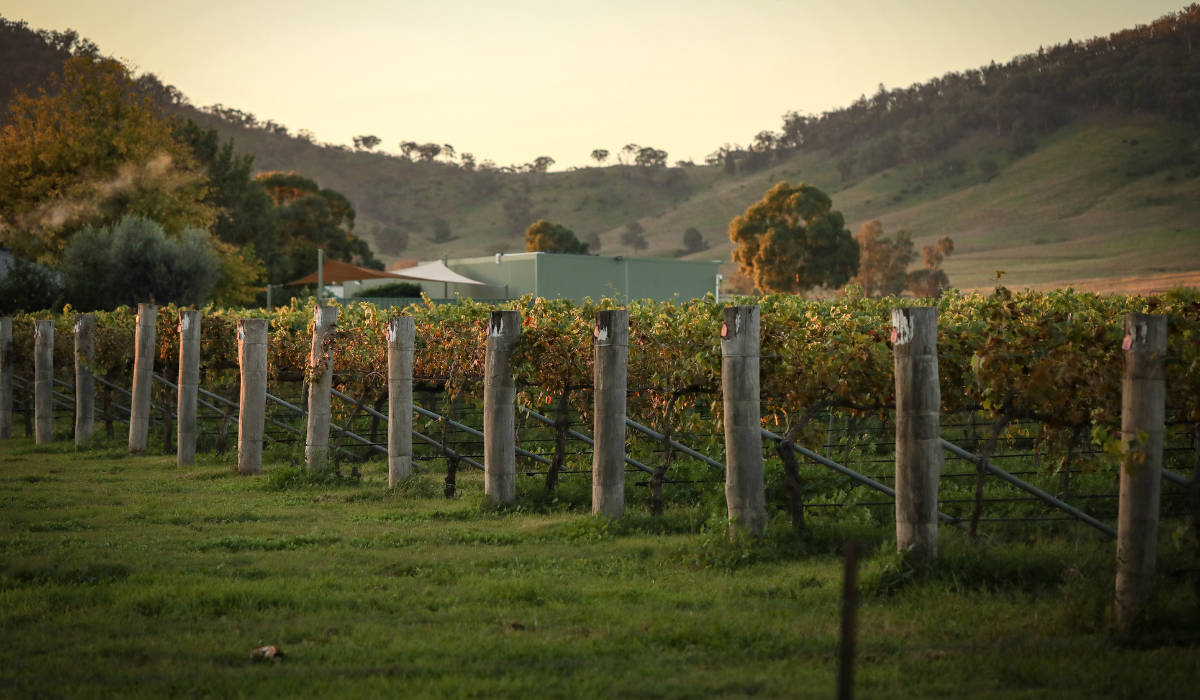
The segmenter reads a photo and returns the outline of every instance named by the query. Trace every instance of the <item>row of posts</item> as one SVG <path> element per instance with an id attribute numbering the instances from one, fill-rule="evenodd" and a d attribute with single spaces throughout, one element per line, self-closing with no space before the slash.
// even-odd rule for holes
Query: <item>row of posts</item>
<path id="1" fill-rule="evenodd" d="M 1155 567 L 1165 410 L 1166 321 L 1161 315 L 1129 314 L 1126 318 L 1121 440 L 1138 448 L 1145 457 L 1135 469 L 1121 469 L 1118 526 L 1117 620 L 1134 615 L 1146 601 Z M 898 547 L 917 565 L 936 561 L 938 537 L 938 485 L 945 458 L 941 442 L 936 307 L 908 307 L 892 312 L 896 394 L 896 527 Z M 767 523 L 761 426 L 759 358 L 760 319 L 758 306 L 726 306 L 721 333 L 727 508 L 734 533 L 760 534 Z M 596 313 L 594 333 L 594 393 L 593 512 L 617 519 L 624 514 L 626 388 L 629 311 L 607 310 Z M 494 503 L 507 503 L 516 497 L 515 386 L 509 362 L 522 328 L 520 311 L 494 311 L 487 327 L 483 414 L 485 494 Z M 237 325 L 241 385 L 237 470 L 243 474 L 261 474 L 268 372 L 267 361 L 268 320 L 242 318 Z M 412 475 L 412 380 L 415 328 L 412 317 L 391 317 L 386 326 L 389 401 L 388 456 L 390 486 Z M 322 469 L 328 460 L 333 362 L 325 342 L 337 325 L 338 307 L 321 305 L 315 309 L 307 412 L 306 465 Z M 182 311 L 179 318 L 180 352 L 178 383 L 177 464 L 194 464 L 201 332 L 201 312 Z M 138 313 L 129 440 L 130 453 L 145 452 L 150 418 L 157 306 L 142 303 Z M 53 441 L 53 321 L 35 321 L 35 404 L 37 444 Z M 90 314 L 80 314 L 75 325 L 76 375 L 76 444 L 86 444 L 93 429 L 94 383 L 87 362 L 92 359 L 95 322 Z M 0 437 L 11 437 L 12 397 L 11 318 L 0 319 Z"/>

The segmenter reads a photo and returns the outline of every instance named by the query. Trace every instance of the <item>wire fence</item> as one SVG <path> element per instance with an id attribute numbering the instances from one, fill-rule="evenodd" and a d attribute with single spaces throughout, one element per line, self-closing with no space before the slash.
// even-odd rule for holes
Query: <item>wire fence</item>
<path id="1" fill-rule="evenodd" d="M 1061 437 L 1034 421 L 1014 421 L 1004 429 L 988 462 L 1009 478 L 1008 482 L 989 473 L 984 485 L 980 523 L 1072 521 L 1083 517 L 1113 522 L 1117 515 L 1118 465 L 1093 446 L 1082 441 L 1071 449 L 1069 464 Z M 887 414 L 867 417 L 831 412 L 818 417 L 803 454 L 806 507 L 820 513 L 866 513 L 877 522 L 894 519 L 894 500 L 878 497 L 889 492 L 896 475 L 881 467 L 895 461 L 895 430 Z M 414 391 L 413 459 L 432 471 L 435 462 L 445 461 L 450 485 L 459 462 L 483 470 L 482 400 L 474 395 L 451 401 L 444 389 Z M 701 406 L 686 408 L 693 420 L 675 422 L 704 428 L 680 430 L 673 435 L 672 467 L 665 483 L 691 492 L 723 483 L 724 442 L 717 419 Z M 387 455 L 387 396 L 355 397 L 333 390 L 330 446 L 339 461 L 362 462 Z M 1189 481 L 1199 460 L 1195 425 L 1167 422 L 1161 518 L 1188 517 Z M 201 386 L 197 414 L 197 451 L 236 451 L 239 399 L 236 381 Z M 269 384 L 264 439 L 269 444 L 302 448 L 308 426 L 304 382 L 272 380 Z M 516 435 L 520 474 L 530 479 L 549 473 L 558 437 L 553 420 L 527 407 L 517 408 Z M 979 466 L 970 456 L 946 455 L 938 503 L 946 522 L 962 521 L 970 516 Z M 631 417 L 627 434 L 627 472 L 648 474 L 665 459 L 665 440 L 651 417 Z M 131 378 L 118 377 L 113 381 L 97 377 L 96 428 L 117 440 L 130 418 Z M 571 410 L 560 477 L 590 479 L 591 448 L 589 430 L 578 411 Z M 993 426 L 980 413 L 944 416 L 942 438 L 962 451 L 976 455 Z M 176 385 L 155 374 L 151 421 L 165 454 L 174 451 Z M 56 424 L 74 430 L 74 385 L 56 376 L 53 401 Z M 33 435 L 32 381 L 14 375 L 14 412 L 23 417 L 27 434 Z M 763 449 L 770 481 L 778 463 L 773 440 L 764 438 Z M 768 498 L 782 490 L 768 488 Z M 1054 504 L 1068 504 L 1075 514 Z M 579 400 L 590 401 L 589 389 Z"/>

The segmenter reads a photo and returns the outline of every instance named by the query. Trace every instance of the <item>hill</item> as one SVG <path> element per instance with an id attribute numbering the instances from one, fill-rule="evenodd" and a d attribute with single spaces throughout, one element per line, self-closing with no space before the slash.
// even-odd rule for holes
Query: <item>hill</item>
<path id="1" fill-rule="evenodd" d="M 830 194 L 852 229 L 877 217 L 888 232 L 908 228 L 918 244 L 949 234 L 957 249 L 944 265 L 955 287 L 988 288 L 999 269 L 1008 285 L 1044 288 L 1070 284 L 1100 291 L 1143 291 L 1200 281 L 1200 56 L 1200 6 L 1193 5 L 1147 26 L 1016 57 L 1008 63 L 954 73 L 907 88 L 888 90 L 819 116 L 786 114 L 780 132 L 761 131 L 749 146 L 723 145 L 703 164 L 677 163 L 675 167 L 620 165 L 554 172 L 533 165 L 502 168 L 473 160 L 399 155 L 314 142 L 311 135 L 219 105 L 197 109 L 179 92 L 148 74 L 140 82 L 167 110 L 216 130 L 264 171 L 295 171 L 347 196 L 358 212 L 355 233 L 369 241 L 382 259 L 456 257 L 523 250 L 521 231 L 540 217 L 563 223 L 608 254 L 634 254 L 619 241 L 628 222 L 641 224 L 648 246 L 640 255 L 680 256 L 684 230 L 697 228 L 711 247 L 689 257 L 730 260 L 727 223 L 780 180 L 811 182 Z M 33 89 L 64 55 L 99 49 L 71 32 L 33 32 L 11 21 L 0 28 L 0 55 L 25 57 L 0 71 L 4 87 Z"/>
<path id="2" fill-rule="evenodd" d="M 780 180 L 811 182 L 829 193 L 853 230 L 869 219 L 880 219 L 888 232 L 905 227 L 919 244 L 947 234 L 955 239 L 956 251 L 944 264 L 953 284 L 965 289 L 990 288 L 996 270 L 1005 270 L 1005 283 L 1018 287 L 1050 288 L 1070 284 L 1098 291 L 1147 290 L 1200 282 L 1200 185 L 1192 149 L 1200 135 L 1196 126 L 1159 115 L 1107 111 L 1081 117 L 1045 136 L 1037 136 L 1031 153 L 1013 157 L 1007 139 L 976 133 L 940 156 L 842 182 L 835 154 L 826 149 L 798 152 L 757 173 L 728 175 L 717 165 L 652 170 L 627 165 L 547 173 L 470 173 L 442 164 L 413 163 L 393 157 L 300 143 L 289 137 L 236 127 L 205 113 L 193 114 L 256 155 L 256 165 L 265 170 L 297 170 L 349 195 L 359 211 L 358 229 L 386 259 L 455 257 L 521 250 L 520 227 L 512 225 L 513 209 L 566 224 L 583 237 L 598 233 L 604 254 L 634 254 L 619 241 L 626 222 L 639 221 L 649 246 L 641 255 L 672 256 L 679 252 L 683 232 L 691 226 L 701 231 L 712 248 L 686 257 L 729 260 L 732 247 L 726 233 L 729 221 Z M 447 221 L 454 240 L 433 243 L 433 219 Z M 998 163 L 995 174 L 985 174 L 978 164 L 988 160 Z M 669 171 L 682 172 L 687 178 L 667 181 Z"/>

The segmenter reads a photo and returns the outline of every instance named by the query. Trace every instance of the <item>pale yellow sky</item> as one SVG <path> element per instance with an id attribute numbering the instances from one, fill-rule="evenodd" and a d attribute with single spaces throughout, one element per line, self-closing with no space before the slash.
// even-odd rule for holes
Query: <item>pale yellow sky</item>
<path id="1" fill-rule="evenodd" d="M 506 166 L 549 154 L 560 168 L 584 164 L 595 147 L 614 151 L 631 142 L 668 151 L 671 161 L 702 158 L 725 142 L 747 143 L 759 130 L 778 129 L 785 111 L 818 112 L 846 105 L 879 85 L 907 86 L 947 72 L 1003 61 L 1046 45 L 1111 33 L 1182 8 L 1182 0 L 1053 0 L 961 1 L 659 0 L 596 2 L 542 1 L 223 0 L 184 3 L 165 0 L 0 0 L 0 15 L 39 28 L 76 30 L 99 44 L 101 50 L 178 87 L 198 106 L 220 103 L 314 132 L 320 141 L 349 144 L 355 134 L 376 134 L 390 152 L 403 140 L 445 143 Z"/>

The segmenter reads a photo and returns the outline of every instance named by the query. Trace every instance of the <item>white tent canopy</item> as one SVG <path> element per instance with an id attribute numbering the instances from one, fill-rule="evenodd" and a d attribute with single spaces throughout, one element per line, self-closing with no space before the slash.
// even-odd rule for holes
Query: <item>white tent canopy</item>
<path id="1" fill-rule="evenodd" d="M 465 284 L 480 285 L 488 284 L 468 278 L 449 269 L 442 261 L 438 261 L 420 264 L 414 267 L 391 271 L 390 274 L 402 279 L 422 281 Z"/>

